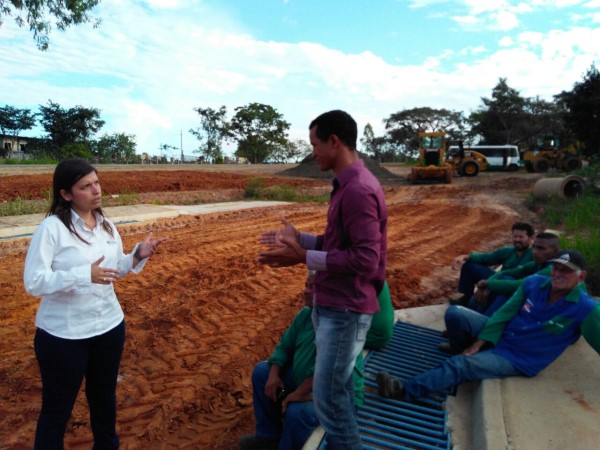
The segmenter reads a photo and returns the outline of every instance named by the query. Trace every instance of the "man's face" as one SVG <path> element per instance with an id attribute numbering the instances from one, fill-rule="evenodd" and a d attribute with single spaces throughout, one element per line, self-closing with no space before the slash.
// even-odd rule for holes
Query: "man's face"
<path id="1" fill-rule="evenodd" d="M 516 229 L 512 231 L 512 239 L 514 247 L 517 251 L 523 251 L 527 249 L 531 246 L 532 241 L 532 237 L 528 236 L 526 231 Z"/>
<path id="2" fill-rule="evenodd" d="M 578 283 L 584 279 L 585 272 L 578 270 L 574 270 L 562 264 L 554 262 L 551 274 L 552 288 L 563 291 L 571 291 Z"/>
<path id="3" fill-rule="evenodd" d="M 547 261 L 555 256 L 557 250 L 554 246 L 550 245 L 549 240 L 545 239 L 535 238 L 533 245 L 533 259 L 537 264 L 541 264 Z"/>
<path id="4" fill-rule="evenodd" d="M 305 306 L 313 307 L 314 291 L 314 275 L 308 275 L 306 280 L 304 289 L 303 293 L 304 301 Z"/>
<path id="5" fill-rule="evenodd" d="M 332 146 L 333 136 L 325 141 L 321 141 L 316 134 L 316 125 L 310 129 L 309 138 L 313 148 L 312 157 L 317 163 L 322 171 L 331 170 L 334 166 L 336 153 L 333 144 Z"/>

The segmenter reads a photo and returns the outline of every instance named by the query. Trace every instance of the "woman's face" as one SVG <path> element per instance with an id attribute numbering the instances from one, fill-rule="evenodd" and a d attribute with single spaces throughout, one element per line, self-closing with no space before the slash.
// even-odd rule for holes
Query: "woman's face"
<path id="1" fill-rule="evenodd" d="M 80 213 L 88 213 L 101 206 L 101 187 L 96 173 L 92 171 L 77 181 L 69 191 L 63 189 L 59 192 L 66 201 L 70 201 L 73 209 L 80 215 Z"/>

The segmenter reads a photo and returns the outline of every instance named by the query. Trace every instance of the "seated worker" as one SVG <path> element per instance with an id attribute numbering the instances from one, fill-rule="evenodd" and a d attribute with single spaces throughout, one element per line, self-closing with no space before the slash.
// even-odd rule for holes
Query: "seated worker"
<path id="1" fill-rule="evenodd" d="M 393 331 L 394 321 L 394 310 L 391 298 L 389 287 L 387 282 L 385 282 L 383 288 L 378 297 L 378 301 L 380 310 L 372 316 L 371 325 L 367 333 L 365 344 L 366 349 L 378 350 L 381 349 L 387 345 L 391 339 Z"/>
<path id="2" fill-rule="evenodd" d="M 541 232 L 536 235 L 532 246 L 533 252 L 533 261 L 530 262 L 516 268 L 494 273 L 486 280 L 481 280 L 476 284 L 477 289 L 469 303 L 468 307 L 489 317 L 506 302 L 519 287 L 524 279 L 528 276 L 535 274 L 550 276 L 551 264 L 549 260 L 556 256 L 560 251 L 560 238 L 553 232 Z"/>
<path id="3" fill-rule="evenodd" d="M 449 303 L 454 305 L 459 304 L 465 306 L 473 296 L 475 285 L 481 280 L 489 278 L 495 271 L 491 266 L 502 265 L 502 271 L 514 268 L 532 261 L 532 256 L 531 245 L 533 238 L 534 230 L 530 224 L 522 222 L 516 222 L 511 226 L 513 246 L 505 246 L 488 253 L 471 253 L 467 255 L 459 255 L 453 261 L 451 267 L 455 270 L 461 269 L 457 292 L 464 294 L 459 298 L 453 299 L 449 299 Z"/>
<path id="4" fill-rule="evenodd" d="M 586 274 L 586 264 L 582 255 L 575 251 L 563 251 L 554 259 L 550 277 L 535 275 L 528 277 L 505 305 L 489 318 L 461 306 L 450 306 L 445 317 L 451 347 L 462 354 L 448 358 L 440 366 L 403 381 L 392 378 L 387 372 L 379 372 L 376 377 L 379 395 L 410 401 L 434 392 L 451 393 L 456 387 L 464 382 L 521 375 L 533 377 L 559 357 L 561 353 L 583 335 L 596 352 L 600 354 L 600 304 L 587 294 L 582 287 Z"/>
<path id="5" fill-rule="evenodd" d="M 314 275 L 308 275 L 304 291 L 305 306 L 295 317 L 277 345 L 269 360 L 258 363 L 252 374 L 253 402 L 256 422 L 255 435 L 241 436 L 240 445 L 241 450 L 258 449 L 301 449 L 319 423 L 317 419 L 312 400 L 312 384 L 316 358 L 315 333 L 311 317 L 313 299 Z M 380 348 L 390 340 L 393 329 L 393 310 L 387 282 L 379 296 L 380 312 L 374 315 L 365 346 L 372 348 Z M 353 375 L 354 381 L 355 407 L 364 405 L 364 378 L 362 370 L 363 360 L 362 351 L 357 358 Z"/>

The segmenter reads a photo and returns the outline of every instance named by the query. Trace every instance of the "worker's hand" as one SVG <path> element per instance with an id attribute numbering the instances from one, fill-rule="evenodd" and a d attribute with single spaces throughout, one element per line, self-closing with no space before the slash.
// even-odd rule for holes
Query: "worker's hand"
<path id="1" fill-rule="evenodd" d="M 484 345 L 485 345 L 485 341 L 480 340 L 482 339 L 477 339 L 469 348 L 465 350 L 465 351 L 461 353 L 466 356 L 471 356 L 479 352 Z"/>
<path id="2" fill-rule="evenodd" d="M 293 224 L 284 217 L 280 218 L 283 228 L 273 231 L 269 231 L 262 234 L 259 238 L 260 243 L 269 247 L 280 247 L 284 245 L 282 242 L 283 238 L 288 238 L 295 241 L 299 241 L 300 234 Z"/>
<path id="3" fill-rule="evenodd" d="M 285 387 L 283 382 L 280 377 L 274 376 L 270 374 L 265 385 L 264 392 L 267 397 L 274 402 L 277 400 L 278 389 L 284 389 Z"/>
<path id="4" fill-rule="evenodd" d="M 91 279 L 92 283 L 103 284 L 107 285 L 118 279 L 121 273 L 116 269 L 101 267 L 100 265 L 105 258 L 104 255 L 97 260 L 91 264 Z"/>
<path id="5" fill-rule="evenodd" d="M 145 239 L 138 247 L 137 252 L 141 259 L 147 258 L 153 255 L 159 245 L 163 242 L 169 238 L 165 237 L 160 238 L 152 240 L 153 233 L 149 232 Z"/>
<path id="6" fill-rule="evenodd" d="M 292 266 L 298 264 L 306 262 L 306 250 L 301 247 L 296 239 L 285 235 L 287 236 L 281 236 L 280 241 L 281 245 L 274 248 L 273 249 L 259 254 L 258 262 L 275 268 Z"/>
<path id="7" fill-rule="evenodd" d="M 451 268 L 454 270 L 459 270 L 466 260 L 468 256 L 468 255 L 464 254 L 466 255 L 460 255 L 454 258 L 454 259 L 451 264 Z"/>
<path id="8" fill-rule="evenodd" d="M 298 392 L 297 389 L 286 396 L 282 403 L 282 413 L 286 411 L 288 403 L 297 402 L 312 402 L 313 400 L 312 394 L 311 392 L 303 394 Z"/>
<path id="9" fill-rule="evenodd" d="M 488 296 L 490 292 L 487 288 L 483 288 L 481 289 L 477 289 L 474 293 L 473 298 L 476 303 L 482 305 L 480 304 L 485 304 L 488 298 Z"/>

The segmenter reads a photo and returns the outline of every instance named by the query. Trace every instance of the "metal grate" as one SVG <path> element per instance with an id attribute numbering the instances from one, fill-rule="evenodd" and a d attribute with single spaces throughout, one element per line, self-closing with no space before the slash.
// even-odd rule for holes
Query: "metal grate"
<path id="1" fill-rule="evenodd" d="M 414 450 L 443 449 L 451 449 L 450 440 L 446 425 L 447 414 L 443 406 L 445 396 L 432 396 L 420 400 L 418 404 L 380 397 L 376 393 L 377 385 L 375 379 L 377 372 L 384 370 L 396 378 L 405 379 L 439 365 L 448 355 L 437 350 L 437 346 L 445 340 L 439 331 L 399 321 L 395 324 L 391 342 L 382 350 L 369 352 L 364 362 L 365 384 L 365 405 L 358 410 L 357 417 L 364 449 L 410 449 Z M 326 435 L 319 448 L 326 449 Z"/>

